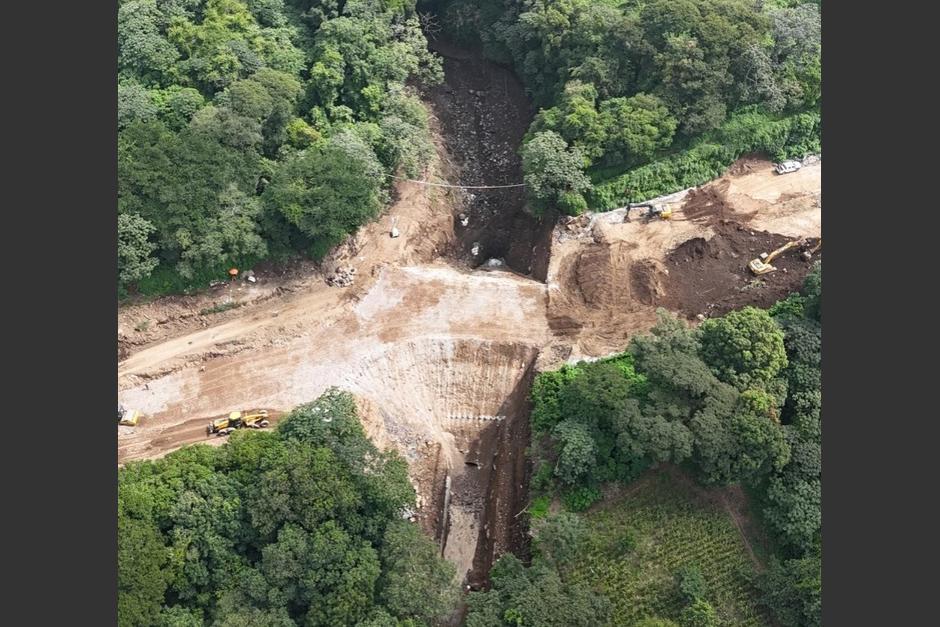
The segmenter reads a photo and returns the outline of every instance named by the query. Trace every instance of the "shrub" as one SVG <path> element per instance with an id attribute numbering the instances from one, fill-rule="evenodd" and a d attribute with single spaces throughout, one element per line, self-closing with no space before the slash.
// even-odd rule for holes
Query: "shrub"
<path id="1" fill-rule="evenodd" d="M 550 496 L 542 496 L 534 499 L 527 510 L 532 520 L 537 520 L 543 518 L 548 514 L 551 500 Z"/>
<path id="2" fill-rule="evenodd" d="M 706 583 L 702 574 L 701 570 L 697 564 L 690 564 L 681 568 L 676 574 L 676 581 L 680 594 L 685 598 L 688 603 L 692 603 L 697 599 L 702 599 L 706 597 L 707 593 Z"/>
<path id="3" fill-rule="evenodd" d="M 580 512 L 587 509 L 601 498 L 601 492 L 597 487 L 589 486 L 580 486 L 569 490 L 563 495 L 563 502 L 566 508 L 573 512 Z"/>

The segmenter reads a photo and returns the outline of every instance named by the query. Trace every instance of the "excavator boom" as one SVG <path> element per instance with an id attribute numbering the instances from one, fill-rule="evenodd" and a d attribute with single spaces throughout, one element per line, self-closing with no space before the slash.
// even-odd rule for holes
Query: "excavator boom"
<path id="1" fill-rule="evenodd" d="M 770 263 L 774 259 L 778 257 L 785 252 L 795 247 L 801 243 L 801 241 L 792 241 L 777 249 L 768 255 L 764 260 L 765 263 Z"/>
<path id="2" fill-rule="evenodd" d="M 785 252 L 801 244 L 804 240 L 801 239 L 789 242 L 770 253 L 764 259 L 756 258 L 750 261 L 748 266 L 752 273 L 756 275 L 762 275 L 777 270 L 770 262 Z"/>

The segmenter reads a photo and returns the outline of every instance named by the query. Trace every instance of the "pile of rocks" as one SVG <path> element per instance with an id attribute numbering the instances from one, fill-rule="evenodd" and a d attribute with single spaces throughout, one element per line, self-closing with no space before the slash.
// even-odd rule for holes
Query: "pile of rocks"
<path id="1" fill-rule="evenodd" d="M 354 277 L 356 273 L 356 269 L 352 267 L 348 267 L 344 268 L 338 268 L 335 273 L 327 277 L 326 281 L 328 285 L 336 287 L 347 287 L 352 285 L 354 281 Z"/>

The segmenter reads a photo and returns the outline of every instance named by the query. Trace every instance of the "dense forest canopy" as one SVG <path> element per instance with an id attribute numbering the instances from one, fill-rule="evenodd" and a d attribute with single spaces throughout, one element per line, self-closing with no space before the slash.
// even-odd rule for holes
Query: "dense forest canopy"
<path id="1" fill-rule="evenodd" d="M 819 624 L 821 533 L 821 264 L 817 262 L 801 290 L 767 310 L 748 307 L 704 322 L 694 329 L 663 310 L 651 334 L 633 338 L 626 352 L 600 361 L 566 366 L 537 375 L 532 389 L 533 477 L 531 484 L 535 503 L 557 493 L 570 511 L 582 511 L 600 498 L 603 483 L 633 481 L 642 472 L 659 463 L 677 464 L 705 485 L 747 484 L 778 550 L 768 574 L 758 582 L 766 603 L 784 625 Z"/>
<path id="2" fill-rule="evenodd" d="M 412 0 L 122 0 L 118 12 L 118 266 L 120 291 L 134 286 L 147 293 L 173 291 L 217 275 L 231 265 L 304 250 L 318 258 L 381 209 L 391 179 L 383 176 L 400 169 L 415 175 L 432 155 L 425 110 L 410 85 L 441 79 L 440 60 L 428 52 Z"/>
<path id="3" fill-rule="evenodd" d="M 715 176 L 744 152 L 765 152 L 776 158 L 819 151 L 819 121 L 821 32 L 819 2 L 730 0 L 483 0 L 479 2 L 445 1 L 421 3 L 439 14 L 441 27 L 454 39 L 479 46 L 489 58 L 511 65 L 521 77 L 540 110 L 529 131 L 523 151 L 527 182 L 535 209 L 556 208 L 574 214 L 589 206 L 604 209 L 701 183 Z M 600 188 L 593 193 L 579 169 L 588 171 Z"/>
<path id="4" fill-rule="evenodd" d="M 406 507 L 414 507 L 415 493 L 406 475 L 406 462 L 396 454 L 379 452 L 364 435 L 351 395 L 332 389 L 314 402 L 297 408 L 272 432 L 237 432 L 224 447 L 190 446 L 155 462 L 133 462 L 119 472 L 118 515 L 119 625 L 201 626 L 386 625 L 426 625 L 449 613 L 455 605 L 454 567 L 441 559 L 435 544 L 401 516 Z"/>
<path id="5" fill-rule="evenodd" d="M 416 174 L 433 154 L 426 113 L 414 88 L 441 80 L 441 60 L 429 52 L 417 10 L 426 10 L 449 38 L 480 47 L 491 58 L 511 65 L 522 79 L 539 110 L 521 149 L 532 210 L 577 213 L 611 208 L 705 182 L 746 152 L 762 152 L 776 158 L 819 152 L 820 13 L 816 2 L 727 0 L 663 0 L 608 2 L 585 0 L 482 0 L 478 2 L 391 0 L 121 0 L 118 11 L 118 267 L 120 292 L 164 293 L 206 283 L 232 265 L 303 252 L 319 259 L 346 235 L 376 215 L 385 202 L 393 171 Z"/>

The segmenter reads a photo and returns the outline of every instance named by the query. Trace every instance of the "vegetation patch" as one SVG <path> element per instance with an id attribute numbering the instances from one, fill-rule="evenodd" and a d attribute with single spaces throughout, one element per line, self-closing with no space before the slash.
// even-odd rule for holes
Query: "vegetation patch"
<path id="1" fill-rule="evenodd" d="M 395 453 L 380 453 L 364 435 L 351 395 L 331 389 L 314 402 L 296 408 L 271 432 L 235 431 L 224 446 L 193 445 L 155 461 L 132 462 L 118 472 L 118 623 L 123 627 L 146 625 L 259 625 L 283 627 L 299 625 L 431 625 L 451 612 L 457 602 L 453 566 L 440 558 L 437 545 L 403 517 L 415 504 L 415 493 L 407 477 L 407 463 Z"/>
<path id="2" fill-rule="evenodd" d="M 232 267 L 250 267 L 256 261 L 301 253 L 317 259 L 374 216 L 386 201 L 394 172 L 417 176 L 433 155 L 426 112 L 411 85 L 434 84 L 442 77 L 440 59 L 429 53 L 413 1 L 324 3 L 199 0 L 184 2 L 121 0 L 117 10 L 118 77 L 118 296 L 134 293 L 156 295 L 202 288 Z"/>
<path id="3" fill-rule="evenodd" d="M 579 363 L 537 375 L 532 389 L 533 479 L 530 488 L 537 498 L 560 496 L 567 512 L 582 512 L 594 527 L 583 547 L 588 547 L 578 581 L 612 600 L 616 624 L 631 624 L 642 618 L 669 619 L 684 624 L 760 624 L 767 609 L 782 626 L 816 624 L 820 621 L 821 508 L 821 266 L 818 261 L 799 294 L 790 295 L 767 310 L 749 307 L 707 320 L 694 329 L 663 310 L 650 335 L 634 337 L 625 353 L 591 363 Z M 751 570 L 738 529 L 728 514 L 693 499 L 686 487 L 667 485 L 670 478 L 659 478 L 635 492 L 632 483 L 644 472 L 663 463 L 678 466 L 694 481 L 713 487 L 744 485 L 757 519 L 765 527 L 774 550 L 769 570 L 758 576 Z M 615 483 L 628 486 L 629 498 L 592 507 L 601 496 L 599 487 Z M 613 558 L 635 545 L 634 561 Z M 791 581 L 785 592 L 776 584 Z M 666 583 L 678 577 L 678 588 Z"/>
<path id="4" fill-rule="evenodd" d="M 219 303 L 207 308 L 201 309 L 199 313 L 204 316 L 224 312 L 243 306 L 244 303 L 235 301 L 229 301 L 227 302 Z"/>
<path id="5" fill-rule="evenodd" d="M 723 625 L 766 625 L 769 621 L 758 605 L 758 592 L 750 582 L 754 567 L 738 530 L 727 512 L 699 498 L 692 487 L 665 472 L 657 472 L 641 480 L 644 485 L 627 496 L 583 515 L 590 533 L 595 535 L 594 547 L 580 551 L 570 571 L 570 581 L 585 584 L 603 593 L 612 602 L 612 625 L 633 625 L 645 618 L 660 618 L 681 622 L 682 611 L 697 599 L 702 599 L 713 607 Z"/>

